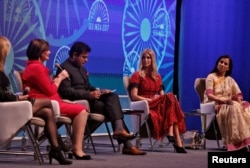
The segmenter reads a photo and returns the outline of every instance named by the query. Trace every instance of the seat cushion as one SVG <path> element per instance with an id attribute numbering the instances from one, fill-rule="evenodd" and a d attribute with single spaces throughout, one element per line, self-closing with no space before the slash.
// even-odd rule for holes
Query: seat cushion
<path id="1" fill-rule="evenodd" d="M 44 127 L 45 125 L 45 121 L 42 119 L 38 117 L 32 117 L 29 123 L 32 125 L 41 126 L 39 127 Z"/>
<path id="2" fill-rule="evenodd" d="M 71 124 L 72 122 L 72 120 L 68 117 L 63 116 L 59 116 L 57 119 L 57 122 L 67 124 Z"/>
<path id="3" fill-rule="evenodd" d="M 92 120 L 99 121 L 100 122 L 104 121 L 105 117 L 103 115 L 95 113 L 89 113 L 89 119 Z"/>

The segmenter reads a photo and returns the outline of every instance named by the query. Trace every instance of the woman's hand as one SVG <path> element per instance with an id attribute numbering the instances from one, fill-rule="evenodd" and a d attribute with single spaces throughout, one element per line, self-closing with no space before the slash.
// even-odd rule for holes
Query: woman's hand
<path id="1" fill-rule="evenodd" d="M 55 77 L 53 81 L 56 86 L 59 87 L 60 83 L 66 78 L 70 79 L 69 78 L 69 75 L 67 71 L 66 70 L 62 70 L 58 75 L 56 78 Z"/>
<path id="2" fill-rule="evenodd" d="M 232 105 L 233 103 L 234 102 L 230 99 L 226 98 L 220 98 L 220 101 L 225 104 Z"/>
<path id="3" fill-rule="evenodd" d="M 154 101 L 154 100 L 159 98 L 161 96 L 159 95 L 155 95 L 155 96 L 151 98 L 147 98 L 145 99 L 149 102 Z"/>
<path id="4" fill-rule="evenodd" d="M 28 100 L 28 97 L 30 96 L 26 95 L 18 95 L 18 100 L 20 101 L 24 100 Z"/>
<path id="5" fill-rule="evenodd" d="M 67 78 L 69 78 L 69 74 L 68 73 L 65 69 L 63 70 L 59 73 L 58 77 L 62 79 L 60 80 L 63 80 Z"/>

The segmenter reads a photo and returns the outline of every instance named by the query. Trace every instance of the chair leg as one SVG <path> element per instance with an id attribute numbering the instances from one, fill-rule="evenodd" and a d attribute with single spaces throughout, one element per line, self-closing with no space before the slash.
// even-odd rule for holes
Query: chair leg
<path id="1" fill-rule="evenodd" d="M 65 127 L 67 134 L 70 138 L 71 140 L 72 138 L 72 136 L 71 125 L 65 124 Z"/>
<path id="2" fill-rule="evenodd" d="M 107 122 L 104 122 L 108 133 L 109 138 L 111 142 L 113 149 L 114 152 L 116 152 L 115 148 L 112 137 L 111 136 L 111 135 Z"/>
<path id="3" fill-rule="evenodd" d="M 152 139 L 149 126 L 147 120 L 145 122 L 148 136 L 150 144 L 151 150 L 153 150 L 153 146 L 154 146 L 152 142 Z"/>
<path id="4" fill-rule="evenodd" d="M 41 165 L 43 161 L 44 162 L 41 152 L 39 148 L 39 146 L 37 141 L 34 136 L 31 126 L 32 125 L 27 124 L 29 125 L 26 125 L 26 129 L 31 140 L 32 144 L 34 148 L 34 151 L 35 155 L 39 161 L 39 162 Z"/>
<path id="5" fill-rule="evenodd" d="M 90 130 L 87 124 L 86 126 L 86 130 L 87 138 L 89 138 L 93 149 L 95 154 L 96 154 L 96 150 L 94 144 L 92 136 L 90 132 Z M 85 139 L 85 138 L 84 137 L 84 139 Z"/>
<path id="6" fill-rule="evenodd" d="M 216 128 L 216 124 L 215 121 L 216 123 L 216 118 L 214 119 L 212 125 L 213 123 L 213 127 L 216 139 L 218 147 L 219 150 L 220 148 L 219 140 L 218 136 L 218 132 Z"/>

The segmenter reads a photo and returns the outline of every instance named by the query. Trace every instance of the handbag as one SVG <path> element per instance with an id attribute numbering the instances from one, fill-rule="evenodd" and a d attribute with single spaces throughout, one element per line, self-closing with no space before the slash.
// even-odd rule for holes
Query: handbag
<path id="1" fill-rule="evenodd" d="M 185 148 L 195 149 L 199 149 L 200 145 L 201 147 L 203 143 L 203 139 L 198 130 L 190 130 L 186 131 L 183 135 L 183 140 Z"/>

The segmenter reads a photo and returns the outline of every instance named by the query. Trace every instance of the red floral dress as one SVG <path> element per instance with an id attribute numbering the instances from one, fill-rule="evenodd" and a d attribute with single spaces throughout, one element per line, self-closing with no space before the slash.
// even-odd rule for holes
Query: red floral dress
<path id="1" fill-rule="evenodd" d="M 186 129 L 184 117 L 184 114 L 181 108 L 179 103 L 174 94 L 170 93 L 166 93 L 166 94 L 160 96 L 152 101 L 149 102 L 150 113 L 150 117 L 153 125 L 153 138 L 157 139 L 157 140 L 161 139 L 165 136 L 167 135 L 169 127 L 174 124 L 178 124 L 178 126 L 180 133 L 184 133 Z M 158 73 L 157 78 L 157 80 L 153 80 L 151 77 L 147 76 L 143 78 L 139 76 L 139 72 L 135 72 L 132 76 L 130 80 L 130 88 L 131 90 L 134 86 L 138 88 L 138 95 L 148 98 L 152 98 L 159 94 L 159 93 L 163 86 L 161 77 Z"/>

